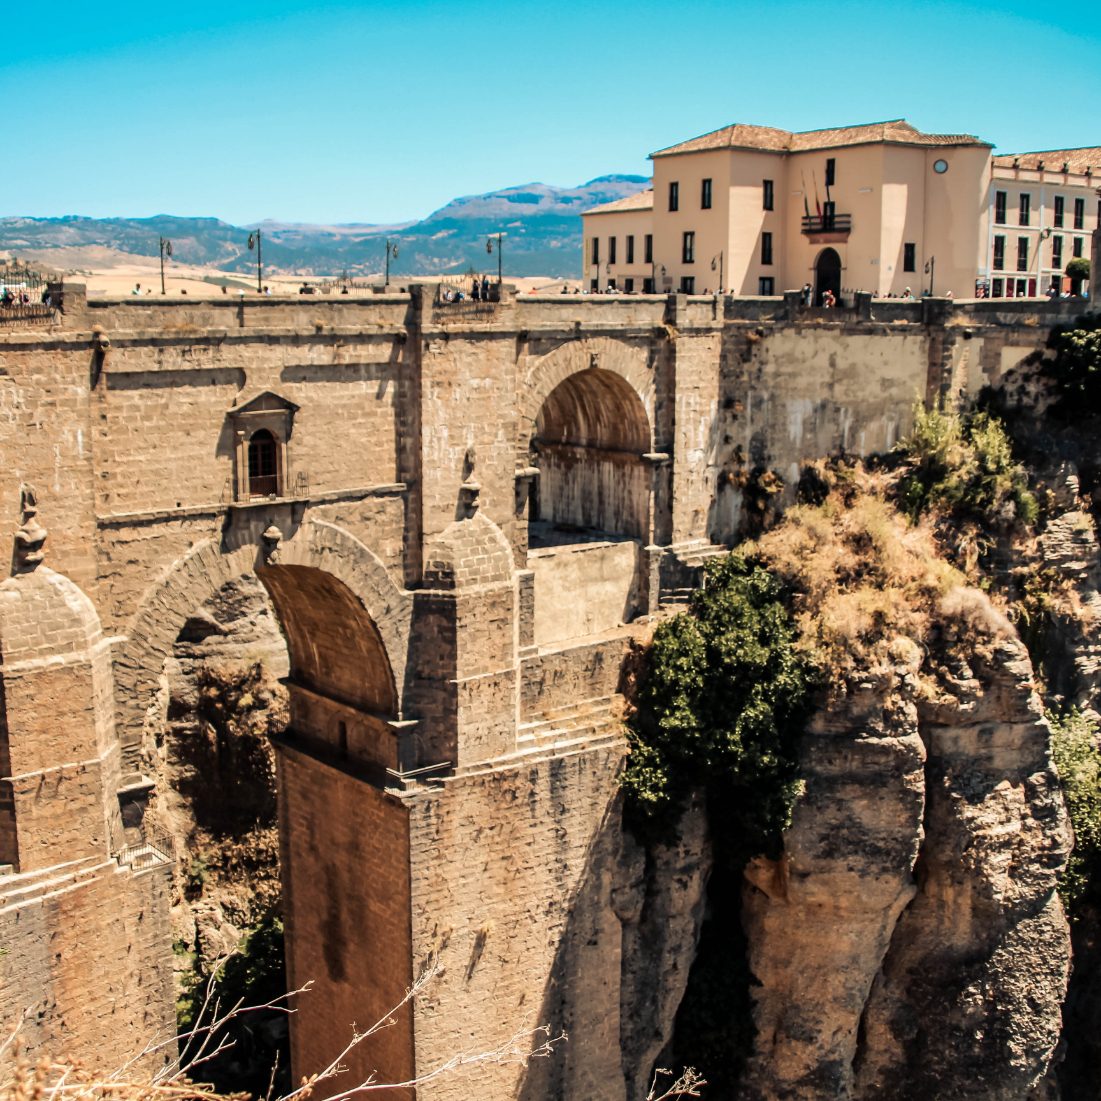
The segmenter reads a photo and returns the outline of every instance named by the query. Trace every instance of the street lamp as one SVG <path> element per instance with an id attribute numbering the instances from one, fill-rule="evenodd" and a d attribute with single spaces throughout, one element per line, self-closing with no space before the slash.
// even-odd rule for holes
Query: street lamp
<path id="1" fill-rule="evenodd" d="M 258 229 L 249 235 L 248 242 L 248 247 L 250 251 L 255 249 L 257 256 L 257 287 L 258 293 L 262 293 L 262 232 Z"/>
<path id="2" fill-rule="evenodd" d="M 159 240 L 160 264 L 160 271 L 162 291 L 162 295 L 166 294 L 165 283 L 165 273 L 164 269 L 166 256 L 172 257 L 172 244 L 170 240 L 161 236 Z"/>
<path id="3" fill-rule="evenodd" d="M 399 253 L 398 241 L 391 242 L 390 239 L 386 239 L 385 246 L 385 266 L 384 285 L 389 286 L 389 272 L 391 259 L 396 259 Z"/>
<path id="4" fill-rule="evenodd" d="M 711 270 L 715 271 L 717 265 L 719 274 L 719 282 L 718 293 L 721 297 L 723 293 L 724 271 L 724 252 L 721 250 L 717 257 L 713 257 L 711 261 Z"/>
<path id="5" fill-rule="evenodd" d="M 924 272 L 930 276 L 929 287 L 929 296 L 933 297 L 935 266 L 935 255 L 924 265 Z"/>
<path id="6" fill-rule="evenodd" d="M 498 261 L 498 286 L 500 286 L 502 279 L 503 251 L 503 238 L 506 234 L 502 232 L 489 236 L 486 243 L 486 253 L 491 255 L 494 251 L 494 240 L 496 240 L 496 249 Z"/>

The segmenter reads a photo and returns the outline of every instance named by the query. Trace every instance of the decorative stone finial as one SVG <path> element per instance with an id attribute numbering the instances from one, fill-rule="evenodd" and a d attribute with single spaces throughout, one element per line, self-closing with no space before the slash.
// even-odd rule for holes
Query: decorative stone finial
<path id="1" fill-rule="evenodd" d="M 283 536 L 281 531 L 274 523 L 270 523 L 261 536 L 263 547 L 263 556 L 266 564 L 277 564 L 279 560 L 279 552 Z"/>
<path id="2" fill-rule="evenodd" d="M 44 560 L 43 546 L 47 536 L 47 531 L 37 520 L 38 507 L 36 490 L 30 484 L 22 484 L 21 489 L 21 525 L 15 535 L 15 556 L 17 572 L 31 572 Z"/>
<path id="3" fill-rule="evenodd" d="M 474 447 L 469 447 L 464 455 L 463 470 L 464 480 L 460 488 L 460 505 L 462 517 L 469 518 L 474 516 L 479 506 L 480 485 L 475 478 L 476 452 Z"/>

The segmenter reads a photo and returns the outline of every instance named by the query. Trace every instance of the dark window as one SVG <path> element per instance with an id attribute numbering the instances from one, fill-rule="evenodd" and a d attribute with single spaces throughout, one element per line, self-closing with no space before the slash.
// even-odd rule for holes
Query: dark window
<path id="1" fill-rule="evenodd" d="M 1053 220 L 1055 228 L 1062 228 L 1064 224 L 1065 200 L 1063 196 L 1054 196 L 1054 209 Z"/>
<path id="2" fill-rule="evenodd" d="M 627 235 L 626 240 L 626 263 L 630 264 L 634 263 L 634 244 L 635 240 L 634 235 Z"/>
<path id="3" fill-rule="evenodd" d="M 608 264 L 616 264 L 617 239 L 614 235 L 608 238 Z"/>
<path id="4" fill-rule="evenodd" d="M 773 262 L 773 236 L 771 232 L 763 232 L 761 239 L 761 264 L 770 266 Z"/>
<path id="5" fill-rule="evenodd" d="M 674 181 L 669 183 L 669 211 L 677 211 L 679 208 L 679 182 Z"/>
<path id="6" fill-rule="evenodd" d="M 682 250 L 682 262 L 687 263 L 694 263 L 695 240 L 695 236 L 694 232 L 689 231 L 683 233 Z"/>
<path id="7" fill-rule="evenodd" d="M 767 179 L 763 181 L 763 209 L 767 211 L 774 211 L 774 182 Z"/>
<path id="8" fill-rule="evenodd" d="M 1063 236 L 1057 235 L 1052 237 L 1052 265 L 1054 268 L 1061 269 L 1063 265 Z"/>
<path id="9" fill-rule="evenodd" d="M 998 190 L 995 194 L 995 205 L 994 220 L 996 224 L 1006 224 L 1007 192 Z"/>
<path id="10" fill-rule="evenodd" d="M 1030 223 L 1030 211 L 1031 197 L 1029 193 L 1022 193 L 1019 197 L 1019 225 L 1027 227 Z"/>
<path id="11" fill-rule="evenodd" d="M 625 292 L 630 293 L 634 292 L 634 278 L 627 278 L 624 282 L 624 288 Z"/>
<path id="12" fill-rule="evenodd" d="M 822 229 L 827 230 L 832 229 L 834 225 L 836 210 L 836 204 L 832 201 L 826 201 L 822 203 Z"/>
<path id="13" fill-rule="evenodd" d="M 993 266 L 994 270 L 1004 270 L 1005 264 L 1005 249 L 1006 237 L 998 235 L 993 238 Z"/>
<path id="14" fill-rule="evenodd" d="M 774 277 L 759 277 L 759 287 L 758 294 L 764 296 L 772 296 L 775 292 L 775 282 Z"/>
<path id="15" fill-rule="evenodd" d="M 1000 298 L 1004 297 L 1004 280 L 1001 278 L 994 278 L 992 282 L 992 297 L 996 298 Z"/>
<path id="16" fill-rule="evenodd" d="M 1019 236 L 1017 246 L 1017 271 L 1025 271 L 1028 267 L 1028 238 Z"/>
<path id="17" fill-rule="evenodd" d="M 691 295 L 695 293 L 695 281 L 693 276 L 681 276 L 680 289 L 681 293 Z"/>
<path id="18" fill-rule="evenodd" d="M 1026 297 L 1027 290 L 1026 287 L 1026 280 L 1022 278 L 1016 280 L 1016 297 Z"/>
<path id="19" fill-rule="evenodd" d="M 590 292 L 598 292 L 598 279 L 593 278 L 590 282 Z"/>
<path id="20" fill-rule="evenodd" d="M 644 238 L 644 263 L 653 263 L 653 239 L 651 234 L 646 234 Z"/>
<path id="21" fill-rule="evenodd" d="M 594 264 L 599 264 L 600 260 L 599 238 L 597 237 L 592 238 L 591 257 L 591 262 Z"/>
<path id="22" fill-rule="evenodd" d="M 654 282 L 652 278 L 646 277 L 643 282 L 643 294 L 654 294 Z"/>
<path id="23" fill-rule="evenodd" d="M 1083 245 L 1084 239 L 1081 237 L 1075 237 L 1073 243 L 1073 256 L 1080 259 L 1083 255 Z"/>
<path id="24" fill-rule="evenodd" d="M 249 439 L 248 450 L 249 496 L 274 496 L 278 491 L 277 458 L 277 447 L 275 439 L 268 429 L 259 429 Z"/>
<path id="25" fill-rule="evenodd" d="M 1076 198 L 1074 201 L 1073 229 L 1084 229 L 1085 206 L 1085 202 L 1084 198 Z"/>
<path id="26" fill-rule="evenodd" d="M 904 247 L 903 268 L 904 272 L 916 272 L 916 243 L 904 243 Z"/>
<path id="27" fill-rule="evenodd" d="M 827 187 L 835 185 L 835 158 L 829 158 L 826 160 L 825 177 L 825 183 Z"/>
<path id="28" fill-rule="evenodd" d="M 706 178 L 702 180 L 701 193 L 701 209 L 712 209 L 712 178 Z"/>

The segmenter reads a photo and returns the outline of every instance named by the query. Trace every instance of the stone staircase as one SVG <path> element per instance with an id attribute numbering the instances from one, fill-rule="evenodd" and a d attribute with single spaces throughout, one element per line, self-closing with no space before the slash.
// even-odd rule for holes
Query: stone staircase
<path id="1" fill-rule="evenodd" d="M 0 913 L 10 909 L 17 909 L 31 902 L 78 888 L 84 883 L 118 869 L 118 865 L 113 861 L 95 857 L 68 862 L 31 872 L 19 874 L 10 871 L 0 877 Z"/>
<path id="2" fill-rule="evenodd" d="M 661 566 L 661 592 L 660 601 L 661 605 L 684 606 L 688 604 L 692 594 L 702 582 L 704 566 L 709 559 L 727 555 L 730 549 L 724 545 L 708 544 L 675 550 L 666 557 Z"/>
<path id="3" fill-rule="evenodd" d="M 470 776 L 497 771 L 533 760 L 565 756 L 618 742 L 623 738 L 623 723 L 617 716 L 622 697 L 617 695 L 588 699 L 566 706 L 550 709 L 519 725 L 516 750 L 498 757 L 458 767 L 454 776 Z"/>

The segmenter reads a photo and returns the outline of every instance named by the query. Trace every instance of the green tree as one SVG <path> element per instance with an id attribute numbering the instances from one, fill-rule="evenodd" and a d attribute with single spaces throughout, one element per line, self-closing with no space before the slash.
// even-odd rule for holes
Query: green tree
<path id="1" fill-rule="evenodd" d="M 1090 279 L 1091 265 L 1089 258 L 1083 257 L 1074 257 L 1068 263 L 1065 270 L 1066 276 L 1072 280 L 1072 294 L 1081 294 L 1082 284 Z"/>

